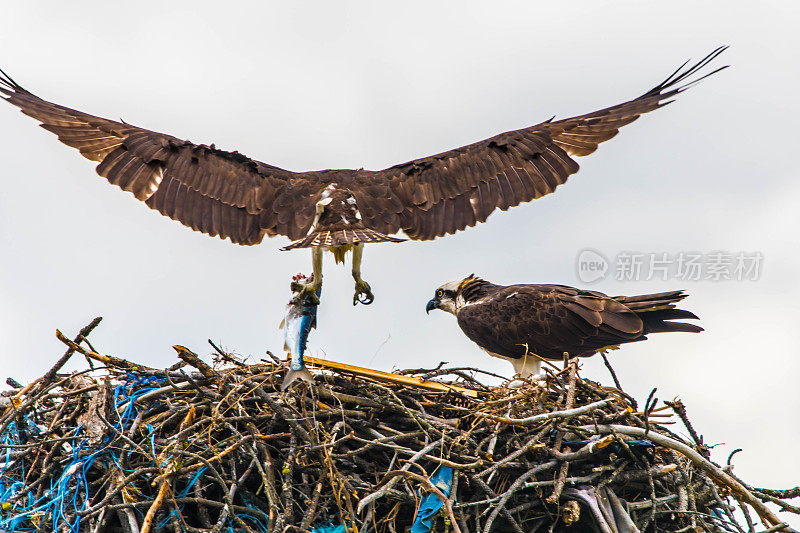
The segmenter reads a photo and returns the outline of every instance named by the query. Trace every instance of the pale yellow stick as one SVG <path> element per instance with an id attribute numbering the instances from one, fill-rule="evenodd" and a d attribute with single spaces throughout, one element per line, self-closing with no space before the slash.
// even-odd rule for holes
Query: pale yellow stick
<path id="1" fill-rule="evenodd" d="M 372 378 L 377 380 L 386 381 L 403 385 L 437 391 L 453 391 L 461 393 L 469 397 L 474 398 L 478 398 L 478 391 L 454 385 L 450 385 L 432 381 L 427 381 L 417 377 L 400 375 L 346 364 L 333 361 L 304 356 L 303 360 L 307 364 L 313 366 L 341 371 L 356 375 Z"/>

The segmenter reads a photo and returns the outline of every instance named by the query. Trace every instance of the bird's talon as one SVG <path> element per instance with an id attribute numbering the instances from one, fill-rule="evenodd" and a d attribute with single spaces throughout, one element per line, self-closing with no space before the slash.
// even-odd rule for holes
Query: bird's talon
<path id="1" fill-rule="evenodd" d="M 356 282 L 355 293 L 353 299 L 353 304 L 354 306 L 360 303 L 364 305 L 370 305 L 374 300 L 374 296 L 368 283 L 362 280 Z"/>
<path id="2" fill-rule="evenodd" d="M 293 291 L 298 293 L 295 297 L 296 301 L 301 301 L 305 300 L 306 303 L 312 305 L 319 305 L 320 300 L 316 293 L 318 289 L 314 283 L 303 284 L 293 283 L 291 287 Z"/>
<path id="3" fill-rule="evenodd" d="M 360 303 L 364 305 L 368 305 L 372 303 L 374 300 L 374 296 L 370 293 L 366 293 L 362 296 L 357 294 L 354 298 L 354 306 L 356 303 Z"/>

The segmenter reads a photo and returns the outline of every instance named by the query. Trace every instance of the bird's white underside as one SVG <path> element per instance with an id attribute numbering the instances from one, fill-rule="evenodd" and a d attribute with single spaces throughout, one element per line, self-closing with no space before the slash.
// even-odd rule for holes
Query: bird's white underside
<path id="1" fill-rule="evenodd" d="M 486 353 L 494 357 L 502 359 L 510 362 L 514 368 L 516 376 L 522 379 L 527 379 L 532 377 L 536 380 L 540 379 L 544 377 L 541 372 L 541 360 L 534 355 L 529 355 L 518 358 L 513 358 L 497 354 L 485 349 L 484 350 Z"/>

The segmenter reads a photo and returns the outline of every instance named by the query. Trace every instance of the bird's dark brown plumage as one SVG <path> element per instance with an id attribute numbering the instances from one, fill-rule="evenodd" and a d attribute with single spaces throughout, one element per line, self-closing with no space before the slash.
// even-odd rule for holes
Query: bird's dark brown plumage
<path id="1" fill-rule="evenodd" d="M 489 352 L 506 357 L 519 358 L 531 353 L 546 359 L 562 359 L 565 352 L 573 356 L 589 356 L 606 347 L 643 340 L 651 333 L 676 331 L 701 332 L 702 327 L 674 320 L 697 318 L 692 312 L 674 308 L 675 304 L 687 296 L 682 290 L 648 295 L 610 297 L 600 292 L 577 289 L 569 286 L 540 284 L 497 285 L 472 277 L 462 282 L 457 295 L 464 299 L 464 304 L 456 313 L 459 326 L 470 339 Z"/>
<path id="2" fill-rule="evenodd" d="M 453 233 L 484 221 L 496 208 L 502 210 L 551 193 L 579 168 L 573 157 L 591 154 L 600 143 L 616 135 L 620 127 L 665 104 L 685 88 L 720 69 L 693 80 L 688 80 L 724 50 L 723 46 L 687 69 L 685 64 L 662 83 L 634 100 L 591 113 L 559 121 L 550 120 L 524 129 L 507 132 L 461 148 L 376 171 L 342 169 L 295 173 L 250 159 L 244 155 L 186 141 L 124 123 L 100 118 L 40 99 L 0 72 L 0 94 L 68 145 L 78 149 L 83 156 L 98 163 L 97 172 L 150 207 L 198 231 L 244 245 L 258 244 L 264 236 L 283 235 L 295 240 L 308 236 L 315 214 L 315 205 L 325 187 L 333 184 L 355 197 L 364 228 L 386 235 L 404 231 L 411 239 L 426 240 Z"/>
<path id="3" fill-rule="evenodd" d="M 282 248 L 282 250 L 319 246 L 333 248 L 360 243 L 400 242 L 405 239 L 385 235 L 365 226 L 362 222 L 354 197 L 348 192 L 332 188 L 326 192 L 323 192 L 323 201 L 328 201 L 321 213 L 314 229 L 305 237 L 296 241 L 289 245 Z"/>

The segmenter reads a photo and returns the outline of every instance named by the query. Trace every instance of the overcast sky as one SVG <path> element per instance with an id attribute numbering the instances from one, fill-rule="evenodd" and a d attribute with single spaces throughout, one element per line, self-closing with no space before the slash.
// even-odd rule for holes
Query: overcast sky
<path id="1" fill-rule="evenodd" d="M 433 242 L 372 245 L 365 250 L 363 273 L 377 297 L 370 307 L 353 307 L 351 274 L 327 257 L 319 327 L 310 339 L 310 354 L 386 370 L 448 362 L 511 374 L 511 365 L 488 357 L 462 334 L 451 316 L 440 312 L 425 316 L 424 305 L 438 285 L 474 272 L 496 283 L 547 282 L 581 285 L 575 262 L 581 249 L 594 249 L 610 261 L 609 273 L 590 288 L 617 295 L 685 289 L 692 295 L 683 303 L 701 317 L 705 333 L 658 335 L 610 355 L 624 387 L 642 401 L 654 386 L 664 400 L 680 396 L 720 462 L 736 447 L 735 472 L 751 483 L 786 488 L 800 482 L 798 359 L 800 185 L 792 156 L 797 144 L 798 6 L 793 2 L 703 4 L 695 2 L 589 2 L 404 2 L 391 9 L 378 2 L 229 2 L 135 2 L 6 2 L 0 39 L 0 66 L 40 97 L 87 112 L 242 153 L 285 169 L 378 168 L 443 151 L 556 116 L 567 117 L 616 104 L 645 92 L 688 58 L 698 59 L 720 44 L 732 45 L 718 63 L 734 66 L 681 95 L 674 104 L 641 118 L 580 163 L 583 169 L 553 195 L 491 216 L 486 224 Z M 206 355 L 208 337 L 253 360 L 283 348 L 278 330 L 292 274 L 310 269 L 309 251 L 279 252 L 288 241 L 282 237 L 244 248 L 194 232 L 154 212 L 94 174 L 93 165 L 12 107 L 0 105 L 0 350 L 2 373 L 26 381 L 42 374 L 65 349 L 54 337 L 56 327 L 71 336 L 98 314 L 105 320 L 90 338 L 100 351 L 163 367 L 176 361 L 171 345 L 180 343 Z M 717 252 L 762 254 L 758 280 L 722 281 L 675 279 L 615 279 L 620 254 L 710 254 Z M 610 383 L 601 359 L 585 360 L 583 375 Z"/>

